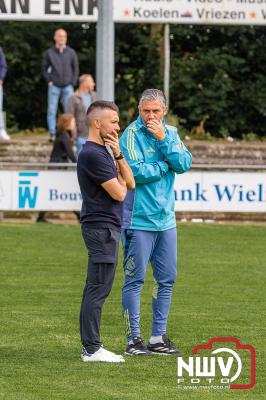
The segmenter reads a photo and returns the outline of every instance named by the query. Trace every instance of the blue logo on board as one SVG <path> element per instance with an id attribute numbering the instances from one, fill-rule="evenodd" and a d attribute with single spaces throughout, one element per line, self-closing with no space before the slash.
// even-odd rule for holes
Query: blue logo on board
<path id="1" fill-rule="evenodd" d="M 38 188 L 37 186 L 33 186 L 32 182 L 32 178 L 38 177 L 40 173 L 36 172 L 21 172 L 20 171 L 19 176 L 18 198 L 19 209 L 34 209 L 36 205 L 37 198 L 38 192 Z"/>

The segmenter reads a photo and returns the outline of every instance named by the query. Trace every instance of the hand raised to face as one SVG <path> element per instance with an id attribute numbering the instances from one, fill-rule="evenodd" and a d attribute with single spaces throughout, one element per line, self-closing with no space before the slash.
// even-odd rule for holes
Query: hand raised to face
<path id="1" fill-rule="evenodd" d="M 142 119 L 143 123 L 154 136 L 158 140 L 163 140 L 165 136 L 164 128 L 162 122 L 163 117 L 166 113 L 166 108 L 161 102 L 159 98 L 151 101 L 147 100 L 143 100 L 140 105 L 139 108 L 140 115 Z"/>
<path id="2" fill-rule="evenodd" d="M 152 119 L 147 121 L 147 127 L 150 132 L 155 136 L 157 140 L 162 140 L 165 138 L 165 134 L 164 127 L 162 123 L 162 121 L 159 121 L 155 119 Z"/>
<path id="3" fill-rule="evenodd" d="M 118 135 L 117 131 L 113 130 L 112 133 L 108 133 L 104 139 L 104 141 L 105 145 L 109 145 L 113 151 L 114 157 L 118 157 L 121 151 L 120 149 Z"/>

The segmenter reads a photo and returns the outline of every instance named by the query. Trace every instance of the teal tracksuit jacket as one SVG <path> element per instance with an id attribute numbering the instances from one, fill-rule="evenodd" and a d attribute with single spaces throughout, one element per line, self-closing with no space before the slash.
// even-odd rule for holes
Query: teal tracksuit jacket
<path id="1" fill-rule="evenodd" d="M 176 226 L 174 207 L 174 186 L 175 174 L 181 174 L 187 171 L 191 167 L 192 161 L 192 155 L 184 145 L 179 136 L 176 128 L 168 125 L 163 121 L 166 137 L 159 142 L 143 123 L 140 115 L 137 120 L 130 124 L 123 133 L 120 140 L 120 146 L 134 174 L 136 185 L 135 189 L 129 191 L 124 203 L 123 218 L 122 229 L 131 229 L 153 231 L 161 231 L 171 229 Z"/>

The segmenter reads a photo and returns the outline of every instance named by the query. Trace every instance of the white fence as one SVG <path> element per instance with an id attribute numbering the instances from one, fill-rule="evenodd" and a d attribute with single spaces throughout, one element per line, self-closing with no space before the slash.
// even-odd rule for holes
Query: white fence
<path id="1" fill-rule="evenodd" d="M 241 167 L 237 166 L 220 166 L 210 165 L 206 166 L 196 165 L 190 171 L 182 175 L 176 175 L 175 186 L 175 210 L 190 212 L 194 211 L 215 212 L 266 212 L 266 167 L 258 166 Z M 82 200 L 76 174 L 75 165 L 57 164 L 15 164 L 1 163 L 0 168 L 0 211 L 67 211 L 80 210 Z"/>

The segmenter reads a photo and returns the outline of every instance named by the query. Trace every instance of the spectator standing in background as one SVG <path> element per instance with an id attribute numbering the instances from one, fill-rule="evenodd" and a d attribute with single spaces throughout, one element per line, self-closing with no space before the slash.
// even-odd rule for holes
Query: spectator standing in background
<path id="1" fill-rule="evenodd" d="M 75 121 L 74 117 L 70 114 L 65 113 L 60 115 L 58 119 L 56 139 L 55 140 L 50 158 L 50 163 L 67 163 L 70 161 L 76 164 L 77 160 L 73 150 L 73 144 L 72 133 L 75 129 Z M 45 217 L 46 213 L 45 211 L 41 211 L 38 215 L 36 222 L 48 222 Z M 80 216 L 80 212 L 74 211 L 75 214 L 79 222 Z"/>
<path id="2" fill-rule="evenodd" d="M 42 63 L 42 73 L 48 85 L 48 99 L 47 122 L 51 141 L 55 141 L 56 127 L 56 116 L 58 108 L 58 104 L 60 97 L 62 100 L 64 113 L 67 111 L 67 105 L 69 96 L 73 93 L 74 89 L 79 73 L 79 64 L 76 52 L 70 47 L 66 45 L 67 41 L 67 32 L 61 28 L 55 31 L 54 38 L 55 46 L 51 47 L 44 53 Z"/>
<path id="3" fill-rule="evenodd" d="M 93 77 L 89 74 L 82 74 L 79 79 L 79 86 L 76 92 L 71 95 L 68 100 L 68 107 L 67 111 L 72 114 L 75 118 L 76 124 L 76 135 L 77 157 L 81 150 L 87 139 L 88 135 L 87 111 L 92 102 L 96 101 L 96 94 L 94 90 L 95 84 Z"/>
<path id="4" fill-rule="evenodd" d="M 6 133 L 3 115 L 3 85 L 7 70 L 7 65 L 5 56 L 3 51 L 0 47 L 0 140 L 10 140 L 10 136 Z"/>

